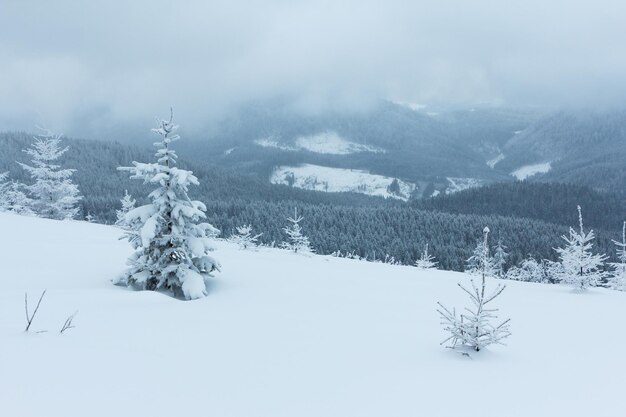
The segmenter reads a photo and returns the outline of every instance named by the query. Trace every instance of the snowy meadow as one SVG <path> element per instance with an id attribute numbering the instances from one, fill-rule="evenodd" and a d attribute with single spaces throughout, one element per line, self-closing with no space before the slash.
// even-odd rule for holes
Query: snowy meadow
<path id="1" fill-rule="evenodd" d="M 264 248 L 254 251 L 242 250 L 235 244 L 219 241 L 216 250 L 224 269 L 209 280 L 209 297 L 185 302 L 154 291 L 139 292 L 112 285 L 111 280 L 122 272 L 132 248 L 120 240 L 120 228 L 83 222 L 50 220 L 0 213 L 0 228 L 12 238 L 0 241 L 0 251 L 5 261 L 0 298 L 0 414 L 8 416 L 214 415 L 219 416 L 419 416 L 479 415 L 484 416 L 619 416 L 623 408 L 622 383 L 626 368 L 619 331 L 626 308 L 626 293 L 597 288 L 581 293 L 564 286 L 511 282 L 495 303 L 503 316 L 511 317 L 513 333 L 504 346 L 495 345 L 467 356 L 438 345 L 446 336 L 436 312 L 436 302 L 460 306 L 468 303 L 456 282 L 469 283 L 468 274 L 364 262 Z M 33 304 L 43 289 L 48 290 L 29 332 L 25 334 L 24 290 Z M 75 311 L 74 328 L 59 335 L 64 320 Z M 488 278 L 491 288 L 497 280 Z"/>

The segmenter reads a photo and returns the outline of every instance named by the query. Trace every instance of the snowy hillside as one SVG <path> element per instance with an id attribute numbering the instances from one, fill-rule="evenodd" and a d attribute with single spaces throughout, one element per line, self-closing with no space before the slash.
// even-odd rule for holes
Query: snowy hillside
<path id="1" fill-rule="evenodd" d="M 413 416 L 617 416 L 623 414 L 624 341 L 619 333 L 626 310 L 626 294 L 597 289 L 581 295 L 563 287 L 511 282 L 497 303 L 503 315 L 511 317 L 513 334 L 506 347 L 494 347 L 468 358 L 438 345 L 443 336 L 435 309 L 436 301 L 462 306 L 465 299 L 455 283 L 469 279 L 463 274 L 439 271 L 422 272 L 417 269 L 318 256 L 308 257 L 278 250 L 242 251 L 221 242 L 217 253 L 224 271 L 213 279 L 208 298 L 184 302 L 153 292 L 135 292 L 109 284 L 110 279 L 122 270 L 130 248 L 117 239 L 121 231 L 109 226 L 18 217 L 0 213 L 0 252 L 4 261 L 0 297 L 0 416 L 82 417 L 87 416 L 221 416 L 226 417 Z M 24 290 L 33 302 L 46 287 L 48 291 L 31 329 L 48 333 L 24 333 Z M 65 318 L 78 309 L 74 328 L 61 336 L 58 332 Z"/>
<path id="2" fill-rule="evenodd" d="M 394 193 L 392 185 L 394 178 L 372 174 L 366 171 L 327 167 L 309 164 L 303 164 L 298 166 L 282 166 L 275 168 L 270 178 L 270 182 L 274 184 L 284 184 L 303 189 L 330 192 L 353 192 L 366 194 L 374 196 L 397 198 L 407 201 L 415 189 L 415 185 L 397 179 L 398 186 Z"/>
<path id="3" fill-rule="evenodd" d="M 549 172 L 551 169 L 551 165 L 550 161 L 545 163 L 541 163 L 522 166 L 511 173 L 512 176 L 519 180 L 524 180 L 538 174 L 543 174 Z"/>
<path id="4" fill-rule="evenodd" d="M 447 195 L 449 194 L 480 186 L 483 185 L 483 181 L 475 178 L 457 178 L 447 177 L 448 185 L 445 191 Z"/>
<path id="5" fill-rule="evenodd" d="M 272 148 L 284 151 L 298 151 L 302 150 L 314 153 L 333 155 L 346 155 L 363 152 L 380 153 L 386 153 L 383 149 L 376 147 L 349 141 L 343 138 L 333 131 L 326 131 L 318 134 L 298 137 L 293 145 L 287 144 L 272 136 L 255 140 L 254 143 L 259 146 L 267 148 Z"/>

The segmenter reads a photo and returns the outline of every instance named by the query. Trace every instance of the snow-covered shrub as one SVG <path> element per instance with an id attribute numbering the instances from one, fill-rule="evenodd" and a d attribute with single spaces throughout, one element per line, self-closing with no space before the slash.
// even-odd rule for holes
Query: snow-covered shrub
<path id="1" fill-rule="evenodd" d="M 426 244 L 424 250 L 421 254 L 420 258 L 416 261 L 415 266 L 420 269 L 427 269 L 436 268 L 438 262 L 435 261 L 435 257 L 429 254 L 428 250 L 430 245 Z"/>
<path id="2" fill-rule="evenodd" d="M 498 324 L 491 323 L 498 317 L 494 314 L 499 310 L 486 308 L 487 304 L 491 303 L 506 287 L 500 283 L 491 293 L 486 293 L 486 278 L 491 271 L 485 261 L 488 257 L 489 250 L 488 243 L 488 236 L 489 230 L 486 226 L 484 230 L 484 236 L 482 251 L 479 255 L 481 267 L 480 273 L 481 277 L 480 285 L 476 285 L 474 278 L 471 279 L 471 290 L 459 283 L 459 287 L 468 294 L 473 306 L 465 308 L 459 315 L 455 309 L 450 310 L 440 303 L 437 311 L 440 315 L 444 329 L 449 335 L 441 344 L 449 342 L 449 347 L 454 348 L 461 346 L 466 346 L 478 351 L 492 344 L 502 344 L 502 340 L 511 335 L 508 318 Z"/>
<path id="3" fill-rule="evenodd" d="M 32 208 L 32 201 L 22 190 L 24 186 L 16 181 L 8 181 L 8 173 L 0 173 L 0 212 L 7 211 L 23 215 L 34 215 Z"/>
<path id="4" fill-rule="evenodd" d="M 578 205 L 579 223 L 579 232 L 570 227 L 569 232 L 569 236 L 561 236 L 566 243 L 565 247 L 555 249 L 559 256 L 559 262 L 550 262 L 549 269 L 549 274 L 554 281 L 568 284 L 576 289 L 585 290 L 589 287 L 594 287 L 600 285 L 603 279 L 607 274 L 602 270 L 604 261 L 608 258 L 603 254 L 592 254 L 593 241 L 595 237 L 593 230 L 585 233 L 583 227 L 583 221 L 581 207 Z"/>
<path id="5" fill-rule="evenodd" d="M 614 244 L 617 246 L 616 253 L 618 261 L 611 263 L 613 270 L 612 275 L 609 280 L 609 286 L 610 288 L 622 291 L 626 291 L 626 223 L 624 221 L 622 233 L 622 241 L 620 242 L 613 240 Z"/>
<path id="6" fill-rule="evenodd" d="M 155 155 L 158 163 L 145 163 L 133 162 L 133 166 L 117 168 L 132 173 L 131 178 L 141 180 L 146 184 L 158 186 L 149 195 L 150 203 L 131 210 L 124 217 L 129 229 L 125 234 L 135 251 L 128 261 L 129 269 L 115 282 L 146 290 L 168 290 L 185 299 L 196 299 L 207 295 L 205 279 L 209 277 L 211 272 L 220 268 L 219 262 L 206 254 L 213 249 L 211 240 L 218 232 L 211 224 L 198 222 L 205 217 L 206 206 L 201 202 L 191 200 L 188 195 L 188 186 L 198 185 L 198 181 L 191 171 L 182 170 L 175 167 L 177 155 L 169 146 L 180 137 L 176 133 L 178 126 L 174 124 L 171 116 L 169 120 L 161 120 L 153 131 L 160 136 L 160 141 L 154 144 L 158 149 Z"/>
<path id="7" fill-rule="evenodd" d="M 294 209 L 294 217 L 288 217 L 287 219 L 290 224 L 282 229 L 287 235 L 289 240 L 281 243 L 282 248 L 298 253 L 308 253 L 313 252 L 308 237 L 302 234 L 302 228 L 299 223 L 303 220 L 303 217 L 297 215 L 297 209 Z"/>
<path id="8" fill-rule="evenodd" d="M 44 130 L 43 134 L 36 136 L 32 147 L 23 151 L 32 157 L 32 165 L 18 163 L 31 177 L 35 182 L 31 185 L 24 186 L 32 198 L 32 210 L 39 216 L 54 219 L 72 219 L 76 217 L 81 209 L 76 205 L 81 199 L 78 188 L 71 179 L 75 169 L 61 169 L 61 166 L 54 163 L 70 148 L 60 148 L 61 135 L 54 134 L 48 130 Z"/>
<path id="9" fill-rule="evenodd" d="M 120 199 L 121 205 L 121 209 L 116 210 L 116 215 L 117 219 L 115 224 L 123 229 L 127 229 L 131 226 L 127 222 L 126 218 L 126 214 L 135 208 L 136 200 L 129 194 L 127 190 L 125 190 L 124 198 Z"/>
<path id="10" fill-rule="evenodd" d="M 255 249 L 258 245 L 258 238 L 263 235 L 260 233 L 255 235 L 251 234 L 253 229 L 251 225 L 245 225 L 236 227 L 236 233 L 233 233 L 227 240 L 238 245 L 240 249 Z"/>
<path id="11" fill-rule="evenodd" d="M 356 253 L 355 251 L 346 251 L 345 253 L 340 250 L 338 250 L 331 253 L 331 256 L 341 258 L 351 259 L 362 260 L 363 258 L 357 254 Z"/>
<path id="12" fill-rule="evenodd" d="M 550 282 L 544 263 L 536 260 L 530 256 L 521 262 L 519 266 L 514 266 L 509 269 L 505 275 L 504 278 L 512 280 L 528 282 L 546 283 Z"/>

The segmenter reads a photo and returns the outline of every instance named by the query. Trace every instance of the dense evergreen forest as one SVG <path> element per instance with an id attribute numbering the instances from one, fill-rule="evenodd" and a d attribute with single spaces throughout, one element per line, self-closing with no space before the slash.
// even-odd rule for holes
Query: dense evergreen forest
<path id="1" fill-rule="evenodd" d="M 453 194 L 436 196 L 438 197 L 412 201 L 412 205 L 416 208 L 427 210 L 436 210 L 450 213 L 492 215 L 498 215 L 531 218 L 564 225 L 575 225 L 577 221 L 576 205 L 580 205 L 584 211 L 585 224 L 590 227 L 609 230 L 618 228 L 626 218 L 626 198 L 613 194 L 596 191 L 591 188 L 569 184 L 522 181 L 490 184 L 482 187 L 464 190 Z"/>
<path id="2" fill-rule="evenodd" d="M 355 194 L 335 194 L 300 190 L 284 186 L 271 185 L 257 176 L 244 174 L 206 163 L 201 166 L 181 160 L 179 166 L 194 171 L 200 182 L 200 187 L 192 187 L 189 194 L 207 205 L 208 220 L 222 231 L 222 237 L 228 237 L 236 226 L 250 223 L 257 233 L 263 233 L 260 240 L 266 244 L 277 244 L 286 238 L 281 229 L 287 224 L 285 219 L 296 208 L 304 216 L 303 227 L 317 253 L 328 254 L 336 251 L 353 252 L 368 259 L 383 259 L 388 255 L 405 264 L 414 263 L 427 242 L 443 269 L 463 270 L 465 260 L 470 256 L 483 227 L 489 225 L 494 241 L 500 238 L 510 251 L 509 266 L 529 255 L 545 258 L 555 259 L 554 247 L 561 245 L 560 236 L 567 231 L 566 225 L 576 225 L 576 204 L 581 204 L 589 224 L 597 228 L 599 250 L 612 255 L 614 251 L 610 239 L 617 239 L 620 232 L 618 219 L 623 215 L 623 204 L 609 195 L 592 192 L 587 188 L 535 183 L 502 184 L 421 202 L 407 203 Z M 74 178 L 84 197 L 82 204 L 83 215 L 90 214 L 99 222 L 112 223 L 125 189 L 141 202 L 152 188 L 139 182 L 128 179 L 126 174 L 115 170 L 119 166 L 128 166 L 133 160 L 148 162 L 153 160 L 153 150 L 108 142 L 65 139 L 64 143 L 70 147 L 62 162 L 65 167 L 76 168 Z M 9 171 L 12 179 L 27 182 L 24 172 L 14 161 L 27 161 L 29 157 L 21 151 L 32 142 L 32 135 L 24 133 L 0 133 L 0 144 L 3 150 L 0 160 L 0 172 Z"/>

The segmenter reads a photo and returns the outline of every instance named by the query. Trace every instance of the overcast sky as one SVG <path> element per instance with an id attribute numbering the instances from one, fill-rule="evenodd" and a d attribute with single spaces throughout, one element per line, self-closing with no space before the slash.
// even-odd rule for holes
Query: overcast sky
<path id="1" fill-rule="evenodd" d="M 626 0 L 532 0 L 394 1 L 343 0 L 301 2 L 292 0 L 228 1 L 0 0 L 0 121 L 8 128 L 45 121 L 65 130 L 77 123 L 104 121 L 131 121 L 164 113 L 173 104 L 181 120 L 197 124 L 248 100 L 284 95 L 294 98 L 301 109 L 340 108 L 362 108 L 378 97 L 408 102 L 465 105 L 488 103 L 503 105 L 619 105 L 626 99 Z"/>

